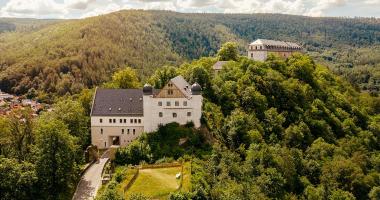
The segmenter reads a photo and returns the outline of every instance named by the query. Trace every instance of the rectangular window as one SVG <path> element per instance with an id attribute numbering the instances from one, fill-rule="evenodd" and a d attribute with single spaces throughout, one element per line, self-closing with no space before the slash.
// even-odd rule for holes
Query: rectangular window
<path id="1" fill-rule="evenodd" d="M 136 132 L 134 128 L 133 130 L 133 135 L 135 135 L 135 131 Z"/>
<path id="2" fill-rule="evenodd" d="M 141 124 L 141 119 L 138 119 L 138 123 Z"/>
<path id="3" fill-rule="evenodd" d="M 253 57 L 253 53 L 251 53 L 251 57 Z"/>
<path id="4" fill-rule="evenodd" d="M 175 101 L 175 106 L 179 106 L 179 101 Z"/>
<path id="5" fill-rule="evenodd" d="M 100 118 L 99 120 L 101 124 L 103 122 L 104 121 Z"/>
<path id="6" fill-rule="evenodd" d="M 124 134 L 124 129 L 122 129 L 122 134 Z"/>
<path id="7" fill-rule="evenodd" d="M 191 112 L 187 112 L 187 116 L 190 117 L 191 116 Z"/>
<path id="8" fill-rule="evenodd" d="M 112 119 L 109 119 L 109 123 L 112 123 Z"/>
<path id="9" fill-rule="evenodd" d="M 158 106 L 162 106 L 162 101 L 159 101 L 158 104 Z"/>
<path id="10" fill-rule="evenodd" d="M 127 134 L 130 134 L 130 129 L 127 129 Z"/>
<path id="11" fill-rule="evenodd" d="M 126 119 L 124 119 L 124 123 L 126 123 Z"/>
<path id="12" fill-rule="evenodd" d="M 133 119 L 130 119 L 130 123 L 133 123 Z"/>
<path id="13" fill-rule="evenodd" d="M 184 101 L 183 104 L 183 106 L 187 106 L 187 101 Z"/>
<path id="14" fill-rule="evenodd" d="M 106 142 L 104 142 L 105 148 L 106 146 Z"/>
<path id="15" fill-rule="evenodd" d="M 167 106 L 171 106 L 171 102 L 169 101 L 167 101 L 166 104 Z"/>
<path id="16" fill-rule="evenodd" d="M 137 119 L 134 119 L 134 123 L 137 123 Z"/>
<path id="17" fill-rule="evenodd" d="M 177 113 L 173 113 L 173 118 L 177 118 Z"/>
<path id="18" fill-rule="evenodd" d="M 103 129 L 101 127 L 101 134 L 103 134 Z"/>
<path id="19" fill-rule="evenodd" d="M 121 124 L 123 122 L 121 118 L 119 121 Z"/>
<path id="20" fill-rule="evenodd" d="M 163 113 L 161 112 L 159 112 L 159 117 L 163 117 Z"/>
<path id="21" fill-rule="evenodd" d="M 113 119 L 113 123 L 116 123 L 116 119 Z"/>

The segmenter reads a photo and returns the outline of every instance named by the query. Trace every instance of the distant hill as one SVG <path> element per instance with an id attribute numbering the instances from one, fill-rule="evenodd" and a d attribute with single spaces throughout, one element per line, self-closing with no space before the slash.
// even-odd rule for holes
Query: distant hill
<path id="1" fill-rule="evenodd" d="M 285 40 L 301 43 L 318 62 L 329 64 L 333 70 L 345 77 L 362 88 L 374 90 L 380 88 L 380 20 L 369 18 L 314 18 L 299 16 L 271 14 L 186 14 L 164 11 L 133 11 L 121 11 L 101 16 L 78 20 L 55 21 L 42 27 L 28 32 L 18 31 L 7 21 L 4 26 L 14 33 L 0 34 L 0 89 L 10 92 L 22 94 L 27 93 L 30 88 L 58 94 L 75 93 L 82 88 L 95 86 L 109 79 L 111 73 L 127 65 L 134 67 L 139 71 L 142 78 L 151 74 L 154 69 L 163 65 L 177 65 L 185 61 L 205 56 L 214 55 L 222 43 L 229 41 L 238 42 L 242 55 L 248 43 L 258 38 Z"/>
<path id="2" fill-rule="evenodd" d="M 0 18 L 0 35 L 1 33 L 17 31 L 21 32 L 34 31 L 57 22 L 61 21 L 63 20 L 53 19 L 39 19 L 19 18 Z"/>

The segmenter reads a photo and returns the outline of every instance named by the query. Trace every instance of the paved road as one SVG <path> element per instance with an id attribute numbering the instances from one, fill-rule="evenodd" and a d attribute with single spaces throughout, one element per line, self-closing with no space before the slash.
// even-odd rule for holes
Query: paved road
<path id="1" fill-rule="evenodd" d="M 108 152 L 105 152 L 102 156 L 99 161 L 99 163 L 94 163 L 85 173 L 81 178 L 81 179 L 78 185 L 75 193 L 73 197 L 73 200 L 90 200 L 95 199 L 96 194 L 101 185 L 102 177 L 101 179 L 101 174 L 104 167 L 109 158 L 108 157 Z"/>

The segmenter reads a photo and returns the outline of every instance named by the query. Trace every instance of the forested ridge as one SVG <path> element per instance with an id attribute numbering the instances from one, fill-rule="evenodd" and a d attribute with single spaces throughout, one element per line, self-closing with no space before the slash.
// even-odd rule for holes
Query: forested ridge
<path id="1" fill-rule="evenodd" d="M 186 192 L 173 192 L 168 199 L 174 200 L 197 199 L 219 199 L 223 200 L 238 199 L 274 199 L 341 200 L 367 199 L 376 200 L 380 198 L 379 138 L 380 130 L 380 101 L 378 97 L 356 91 L 348 82 L 334 74 L 326 67 L 318 64 L 309 56 L 296 55 L 286 60 L 272 56 L 265 62 L 256 62 L 243 57 L 237 57 L 234 45 L 230 43 L 223 46 L 216 57 L 208 57 L 183 64 L 179 68 L 165 67 L 158 69 L 149 80 L 156 88 L 160 88 L 160 80 L 167 80 L 180 74 L 191 83 L 198 82 L 202 86 L 204 101 L 202 112 L 202 128 L 194 129 L 191 123 L 183 126 L 173 123 L 161 127 L 155 132 L 146 134 L 126 147 L 117 150 L 115 162 L 118 166 L 134 165 L 141 163 L 160 163 L 166 160 L 192 161 L 191 190 Z M 124 195 L 119 193 L 117 186 L 121 181 L 116 178 L 108 184 L 105 191 L 98 196 L 99 199 L 123 199 Z M 218 60 L 230 60 L 217 75 L 213 72 L 212 66 Z M 180 138 L 189 138 L 185 145 L 179 145 Z M 150 199 L 149 196 L 129 199 Z"/>
<path id="2" fill-rule="evenodd" d="M 225 43 L 215 57 L 205 57 L 182 64 L 178 67 L 163 66 L 154 71 L 147 81 L 157 88 L 163 88 L 163 83 L 180 74 L 190 83 L 198 82 L 202 87 L 202 94 L 204 98 L 202 110 L 201 127 L 197 130 L 191 122 L 182 126 L 176 123 L 172 123 L 161 126 L 155 132 L 145 133 L 126 147 L 119 148 L 112 163 L 115 168 L 142 163 L 160 163 L 176 160 L 191 162 L 191 186 L 188 191 L 174 192 L 169 195 L 170 200 L 205 199 L 219 199 L 223 200 L 238 199 L 273 199 L 344 200 L 365 199 L 376 200 L 380 198 L 380 102 L 379 97 L 357 91 L 352 85 L 339 76 L 333 74 L 327 67 L 318 64 L 308 55 L 296 54 L 288 59 L 283 59 L 271 55 L 266 62 L 257 62 L 238 55 L 238 46 L 233 43 Z M 75 95 L 66 95 L 58 99 L 50 111 L 43 111 L 37 117 L 33 118 L 29 109 L 14 109 L 9 116 L 0 116 L 0 199 L 71 199 L 84 164 L 84 152 L 90 143 L 90 123 L 89 116 L 94 90 L 85 89 Z M 117 71 L 103 87 L 110 88 L 136 88 L 143 84 L 138 78 L 136 70 L 128 67 Z M 123 174 L 117 173 L 96 198 L 102 200 L 121 200 L 126 197 L 115 187 L 123 181 Z M 219 60 L 229 61 L 218 74 L 214 73 L 211 67 Z M 142 200 L 151 198 L 138 195 L 129 198 Z"/>
<path id="3" fill-rule="evenodd" d="M 130 10 L 79 20 L 65 20 L 43 25 L 27 31 L 13 31 L 0 34 L 0 89 L 11 93 L 24 94 L 29 92 L 33 87 L 43 97 L 45 93 L 62 95 L 68 93 L 72 94 L 77 93 L 84 88 L 97 86 L 110 79 L 112 73 L 127 65 L 137 69 L 140 78 L 145 79 L 158 67 L 164 65 L 172 65 L 176 66 L 187 60 L 196 59 L 203 56 L 215 55 L 221 44 L 227 41 L 233 41 L 238 43 L 240 52 L 245 55 L 247 43 L 259 38 L 293 41 L 302 44 L 307 52 L 318 62 L 326 64 L 334 71 L 362 89 L 374 92 L 378 92 L 380 75 L 379 70 L 380 20 L 375 18 L 314 18 L 299 16 L 268 14 L 187 14 L 163 11 L 152 11 Z M 17 23 L 2 19 L 2 21 L 17 27 Z"/>

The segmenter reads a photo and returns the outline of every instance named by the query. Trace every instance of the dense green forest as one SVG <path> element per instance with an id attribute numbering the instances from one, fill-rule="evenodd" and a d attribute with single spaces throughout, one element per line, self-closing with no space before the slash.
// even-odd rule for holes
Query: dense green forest
<path id="1" fill-rule="evenodd" d="M 171 193 L 170 200 L 195 199 L 310 199 L 315 200 L 334 199 L 367 199 L 376 200 L 380 198 L 380 99 L 367 93 L 361 93 L 345 80 L 331 72 L 327 67 L 317 64 L 310 56 L 298 54 L 286 60 L 272 56 L 265 62 L 256 62 L 237 55 L 238 47 L 232 43 L 227 43 L 218 52 L 216 57 L 206 57 L 182 64 L 180 67 L 166 66 L 156 69 L 147 80 L 157 88 L 163 87 L 162 83 L 177 75 L 181 75 L 191 83 L 197 82 L 202 86 L 204 99 L 202 113 L 202 127 L 194 130 L 192 122 L 182 127 L 175 123 L 160 127 L 156 132 L 145 134 L 130 145 L 118 150 L 114 164 L 119 165 L 160 162 L 176 159 L 191 161 L 191 190 L 187 192 Z M 0 118 L 0 179 L 0 199 L 71 199 L 79 176 L 79 172 L 84 163 L 83 152 L 89 144 L 89 115 L 93 91 L 84 88 L 79 94 L 61 97 L 54 105 L 51 112 L 44 112 L 32 119 L 28 110 L 16 110 L 9 116 Z M 122 88 L 132 88 L 142 84 L 138 79 L 136 71 L 128 67 L 116 72 L 103 87 Z M 97 197 L 100 199 L 123 199 L 123 195 L 111 186 L 115 184 L 112 180 L 106 187 L 104 192 Z M 218 60 L 230 60 L 217 75 L 213 72 L 212 66 Z M 179 145 L 180 138 L 188 138 L 184 144 Z M 138 199 L 150 199 L 137 194 Z"/>
<path id="2" fill-rule="evenodd" d="M 63 95 L 77 93 L 83 88 L 91 88 L 109 80 L 112 73 L 127 65 L 136 69 L 141 79 L 148 78 L 156 68 L 163 65 L 178 65 L 184 62 L 204 56 L 215 55 L 221 44 L 227 41 L 238 42 L 240 54 L 245 54 L 245 50 L 248 43 L 259 38 L 293 41 L 302 44 L 307 52 L 318 62 L 326 64 L 336 73 L 346 78 L 358 88 L 377 93 L 380 87 L 379 59 L 380 47 L 380 20 L 375 18 L 313 18 L 300 16 L 269 14 L 186 14 L 164 11 L 152 11 L 130 10 L 117 12 L 101 16 L 78 20 L 49 21 L 39 20 L 28 23 L 28 20 L 0 19 L 0 23 L 8 32 L 0 34 L 0 89 L 9 92 L 20 94 L 28 93 L 33 88 L 38 91 L 40 96 L 47 96 L 43 93 Z M 39 24 L 35 28 L 25 27 L 25 24 Z"/>
<path id="3" fill-rule="evenodd" d="M 300 199 L 321 200 L 328 199 L 339 200 L 367 199 L 376 200 L 380 198 L 380 141 L 380 99 L 357 91 L 345 80 L 333 74 L 327 67 L 317 64 L 310 56 L 296 55 L 286 60 L 272 56 L 265 62 L 256 62 L 243 57 L 237 57 L 233 52 L 220 50 L 217 57 L 204 58 L 183 64 L 180 68 L 165 67 L 156 71 L 150 79 L 151 83 L 158 83 L 160 79 L 167 79 L 180 74 L 190 82 L 199 82 L 202 86 L 204 99 L 202 119 L 202 128 L 198 130 L 192 129 L 191 124 L 181 127 L 176 124 L 169 124 L 160 128 L 157 132 L 146 134 L 127 147 L 118 150 L 115 162 L 119 165 L 162 162 L 162 159 L 183 159 L 192 161 L 191 191 L 170 194 L 171 200 L 197 199 Z M 118 184 L 112 181 L 108 189 L 97 198 L 102 199 L 123 199 L 123 195 L 110 186 Z M 211 68 L 216 61 L 223 58 L 230 61 L 216 76 Z M 191 138 L 182 146 L 178 145 L 179 139 L 185 137 Z M 150 199 L 140 195 L 138 199 Z M 223 48 L 233 48 L 232 44 Z"/>

